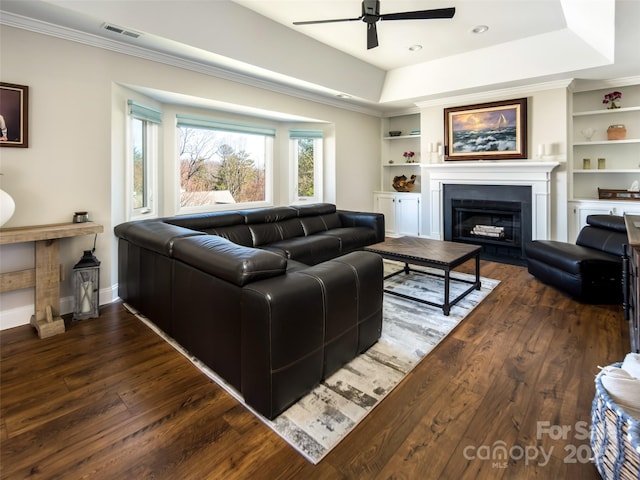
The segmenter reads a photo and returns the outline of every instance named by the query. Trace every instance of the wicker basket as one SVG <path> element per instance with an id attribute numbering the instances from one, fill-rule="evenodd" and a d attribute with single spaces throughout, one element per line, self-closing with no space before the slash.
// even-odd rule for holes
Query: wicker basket
<path id="1" fill-rule="evenodd" d="M 609 396 L 601 381 L 602 371 L 596 377 L 596 394 L 592 406 L 591 445 L 595 464 L 602 478 L 616 480 L 640 480 L 640 422 L 625 413 Z M 621 363 L 612 365 L 618 367 Z"/>

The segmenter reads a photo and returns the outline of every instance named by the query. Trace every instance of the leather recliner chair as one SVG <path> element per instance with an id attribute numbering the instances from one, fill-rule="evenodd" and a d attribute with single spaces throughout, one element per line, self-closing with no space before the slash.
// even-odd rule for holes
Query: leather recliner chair
<path id="1" fill-rule="evenodd" d="M 580 232 L 575 244 L 546 240 L 536 240 L 526 243 L 525 248 L 529 273 L 541 281 L 562 291 L 579 301 L 590 304 L 609 304 L 622 303 L 623 297 L 622 274 L 622 263 L 624 252 L 624 246 L 627 242 L 626 228 L 623 217 L 611 215 L 589 215 L 587 219 L 587 224 Z"/>

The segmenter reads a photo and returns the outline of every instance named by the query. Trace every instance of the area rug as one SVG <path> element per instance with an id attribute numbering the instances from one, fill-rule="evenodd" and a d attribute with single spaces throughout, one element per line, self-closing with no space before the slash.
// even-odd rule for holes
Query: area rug
<path id="1" fill-rule="evenodd" d="M 383 323 L 381 337 L 377 343 L 325 380 L 311 392 L 273 420 L 268 420 L 245 404 L 248 409 L 313 464 L 317 464 L 385 398 L 416 365 L 446 336 L 498 285 L 500 281 L 481 277 L 482 290 L 474 290 L 452 307 L 449 316 L 445 316 L 440 308 L 385 294 L 383 302 Z M 385 288 L 442 304 L 443 280 L 436 277 L 411 273 L 399 275 L 385 281 Z M 166 340 L 203 372 L 244 405 L 243 397 L 233 388 L 228 385 L 204 364 L 192 356 L 143 316 L 127 307 L 151 328 Z M 455 298 L 470 285 L 451 281 L 451 298 Z M 385 260 L 385 273 L 399 269 L 403 265 Z M 452 278 L 473 280 L 474 276 L 453 271 Z M 428 269 L 423 269 L 435 273 L 441 272 Z"/>

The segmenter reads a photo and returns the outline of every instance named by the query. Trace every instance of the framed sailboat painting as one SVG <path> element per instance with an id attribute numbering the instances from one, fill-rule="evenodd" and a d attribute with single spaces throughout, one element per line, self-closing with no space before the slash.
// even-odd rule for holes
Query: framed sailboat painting
<path id="1" fill-rule="evenodd" d="M 483 160 L 522 159 L 527 158 L 527 98 L 448 108 L 444 108 L 444 160 Z"/>

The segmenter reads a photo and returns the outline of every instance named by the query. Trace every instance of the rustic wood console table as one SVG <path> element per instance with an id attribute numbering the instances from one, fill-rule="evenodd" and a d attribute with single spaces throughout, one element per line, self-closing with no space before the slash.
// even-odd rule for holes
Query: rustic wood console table
<path id="1" fill-rule="evenodd" d="M 40 338 L 44 338 L 65 332 L 64 320 L 60 317 L 60 288 L 59 283 L 63 278 L 59 262 L 59 239 L 83 235 L 103 233 L 103 226 L 92 222 L 68 223 L 20 227 L 0 229 L 0 245 L 30 242 L 35 242 L 35 268 L 31 269 L 0 274 L 0 293 L 26 288 L 35 287 L 35 313 L 31 318 L 30 323 L 37 331 Z"/>

